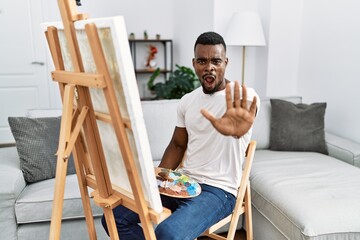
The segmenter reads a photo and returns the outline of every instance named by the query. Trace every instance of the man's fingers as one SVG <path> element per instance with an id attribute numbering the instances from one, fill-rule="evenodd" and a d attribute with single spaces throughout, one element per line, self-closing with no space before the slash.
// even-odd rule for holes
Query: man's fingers
<path id="1" fill-rule="evenodd" d="M 245 84 L 243 84 L 242 87 L 242 94 L 241 107 L 245 109 L 247 109 L 247 90 Z"/>
<path id="2" fill-rule="evenodd" d="M 233 102 L 231 93 L 231 89 L 230 84 L 226 84 L 226 105 L 228 110 L 232 108 L 233 106 Z"/>
<path id="3" fill-rule="evenodd" d="M 217 119 L 210 113 L 206 110 L 205 109 L 201 109 L 200 111 L 205 118 L 208 119 L 214 126 L 214 122 L 215 123 Z"/>
<path id="4" fill-rule="evenodd" d="M 255 95 L 252 102 L 252 103 L 250 107 L 250 110 L 249 111 L 251 115 L 255 116 L 257 112 L 257 99 Z"/>
<path id="5" fill-rule="evenodd" d="M 239 108 L 240 106 L 240 90 L 238 81 L 235 81 L 234 88 L 234 106 L 235 108 Z"/>
<path id="6" fill-rule="evenodd" d="M 219 120 L 217 119 L 210 113 L 206 110 L 205 109 L 201 109 L 200 111 L 205 118 L 208 119 L 213 126 L 213 127 L 219 131 L 218 127 L 219 123 Z"/>

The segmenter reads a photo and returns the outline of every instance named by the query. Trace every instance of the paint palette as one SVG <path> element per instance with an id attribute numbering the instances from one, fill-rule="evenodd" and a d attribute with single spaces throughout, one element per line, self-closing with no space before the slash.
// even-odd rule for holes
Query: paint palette
<path id="1" fill-rule="evenodd" d="M 163 168 L 155 168 L 157 183 L 159 190 L 160 194 L 173 197 L 182 198 L 189 198 L 198 196 L 201 192 L 201 188 L 199 184 L 194 180 L 187 176 L 179 172 Z"/>

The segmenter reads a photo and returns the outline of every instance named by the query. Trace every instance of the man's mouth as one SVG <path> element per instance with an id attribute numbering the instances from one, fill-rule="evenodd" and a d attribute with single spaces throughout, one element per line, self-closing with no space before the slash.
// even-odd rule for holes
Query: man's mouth
<path id="1" fill-rule="evenodd" d="M 206 83 L 210 84 L 215 81 L 215 76 L 211 75 L 205 75 L 203 78 L 203 79 Z"/>

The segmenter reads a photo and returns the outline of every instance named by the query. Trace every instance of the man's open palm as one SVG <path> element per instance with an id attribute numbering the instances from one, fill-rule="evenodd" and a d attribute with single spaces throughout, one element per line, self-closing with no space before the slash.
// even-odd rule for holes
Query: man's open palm
<path id="1" fill-rule="evenodd" d="M 217 131 L 224 135 L 229 135 L 237 137 L 243 136 L 251 127 L 254 121 L 256 115 L 257 105 L 257 99 L 255 96 L 249 108 L 248 106 L 247 99 L 247 90 L 244 84 L 242 87 L 242 98 L 240 101 L 240 92 L 239 83 L 235 80 L 234 93 L 234 102 L 231 94 L 231 89 L 230 84 L 226 84 L 226 101 L 227 109 L 225 113 L 221 118 L 217 119 L 210 113 L 206 109 L 202 109 L 201 112 L 205 118 L 206 118 L 210 121 Z"/>

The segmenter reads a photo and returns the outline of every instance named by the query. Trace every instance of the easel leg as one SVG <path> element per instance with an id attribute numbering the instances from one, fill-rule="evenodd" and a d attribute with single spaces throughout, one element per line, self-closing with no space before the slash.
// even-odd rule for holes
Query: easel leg
<path id="1" fill-rule="evenodd" d="M 109 207 L 103 207 L 103 211 L 105 216 L 107 226 L 109 234 L 110 234 L 110 239 L 113 240 L 119 240 L 119 238 L 115 222 L 115 220 L 112 209 Z"/>
<path id="2" fill-rule="evenodd" d="M 253 234 L 252 217 L 251 198 L 250 185 L 250 181 L 247 185 L 245 196 L 245 209 L 246 227 L 246 239 L 249 240 L 253 240 Z"/>
<path id="3" fill-rule="evenodd" d="M 88 108 L 84 107 L 81 111 L 79 115 L 76 116 L 76 125 L 74 126 L 73 135 L 76 140 L 76 147 L 74 148 L 69 144 L 73 150 L 76 170 L 82 200 L 83 208 L 89 235 L 89 240 L 97 240 L 96 234 L 93 216 L 91 208 L 89 195 L 86 182 L 84 170 L 84 165 L 83 160 L 86 159 L 83 142 L 82 143 L 81 137 L 80 130 L 83 125 L 87 112 Z"/>
<path id="4" fill-rule="evenodd" d="M 76 145 L 78 146 L 73 149 L 76 171 L 78 179 L 79 187 L 81 195 L 83 208 L 87 226 L 89 237 L 90 240 L 97 240 L 95 228 L 94 221 L 91 208 L 89 195 L 83 170 L 84 169 L 82 161 L 83 157 L 79 157 L 85 155 L 83 151 L 77 151 L 82 148 L 80 141 L 77 141 Z"/>
<path id="5" fill-rule="evenodd" d="M 70 138 L 71 128 L 74 93 L 74 85 L 66 85 L 64 93 L 64 97 L 63 110 L 61 122 L 58 153 L 57 159 L 56 174 L 55 182 L 54 197 L 52 208 L 52 214 L 49 239 L 52 240 L 56 240 L 60 239 L 61 222 L 62 218 L 63 199 L 64 195 L 66 178 L 68 160 L 68 156 L 64 156 L 64 152 L 67 144 Z"/>

